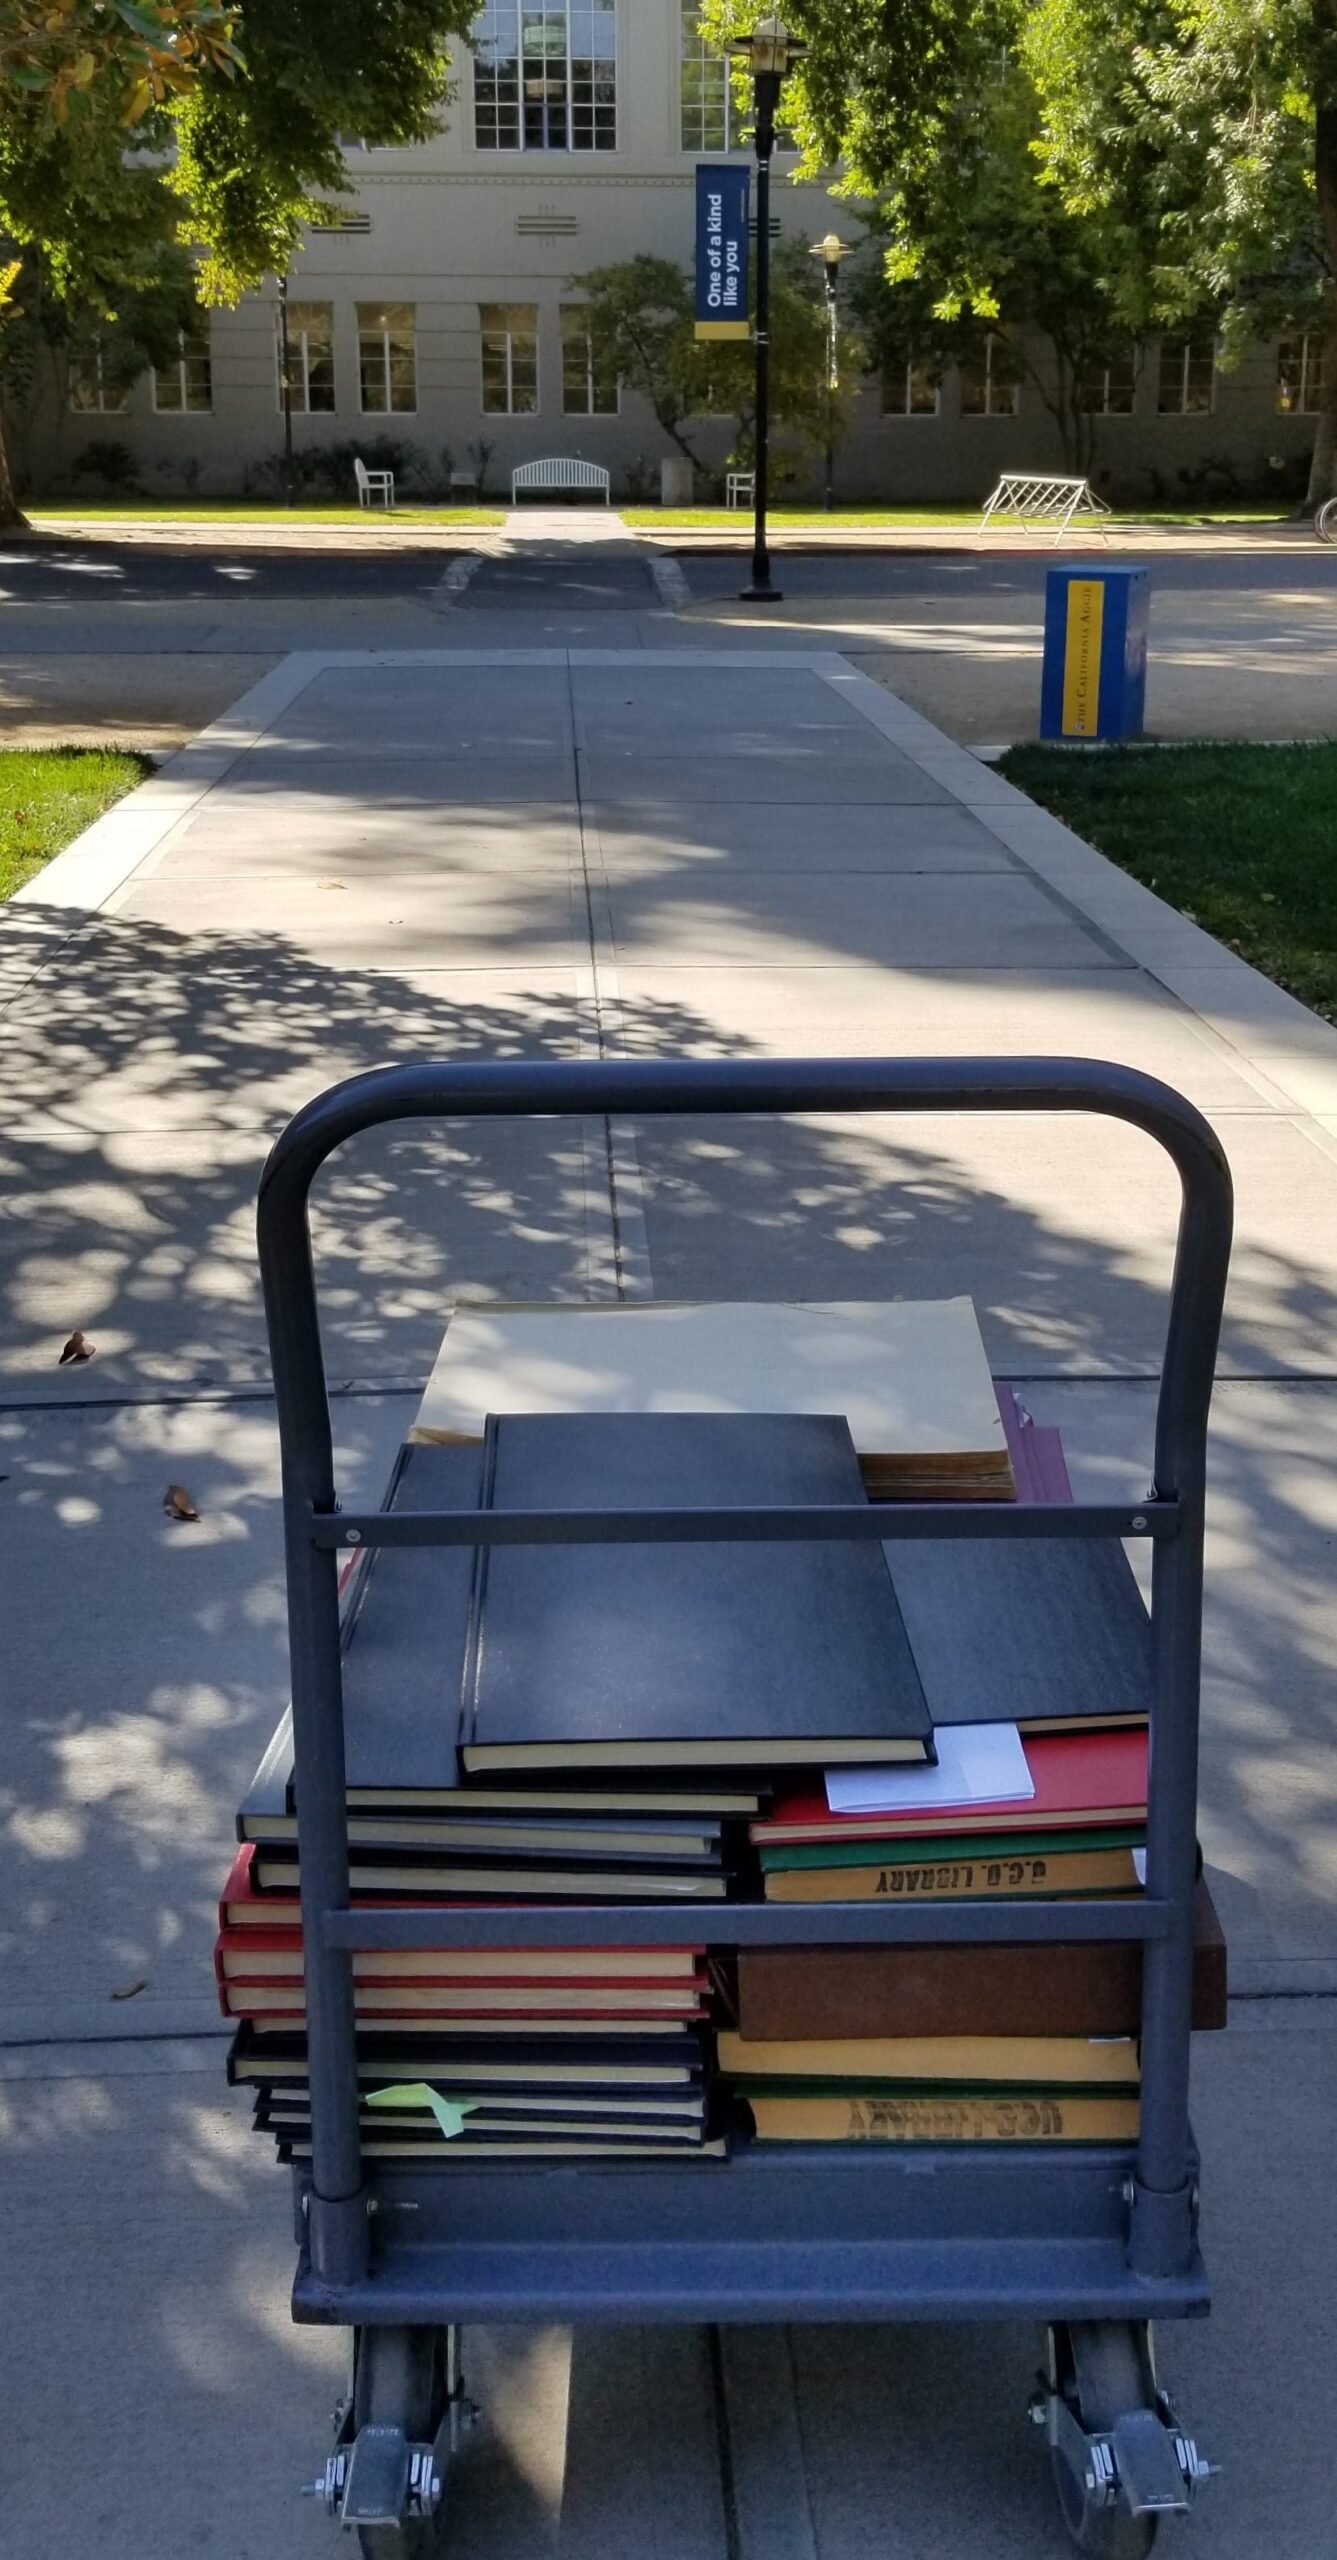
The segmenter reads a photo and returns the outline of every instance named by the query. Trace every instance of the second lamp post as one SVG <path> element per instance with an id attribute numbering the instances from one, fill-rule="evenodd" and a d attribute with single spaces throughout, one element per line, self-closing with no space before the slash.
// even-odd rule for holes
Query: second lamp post
<path id="1" fill-rule="evenodd" d="M 838 294 L 840 263 L 852 250 L 835 232 L 830 232 L 812 248 L 809 254 L 823 263 L 826 301 L 827 342 L 826 421 L 824 507 L 830 513 L 834 506 L 834 484 L 836 397 L 839 387 L 839 339 Z"/>
<path id="2" fill-rule="evenodd" d="M 808 50 L 804 43 L 792 35 L 777 15 L 760 20 L 751 35 L 733 40 L 728 50 L 748 62 L 753 81 L 757 173 L 756 214 L 754 534 L 751 583 L 740 592 L 745 601 L 779 601 L 781 592 L 772 584 L 767 536 L 769 383 L 770 164 L 774 148 L 776 116 L 782 85 L 789 68 Z"/>

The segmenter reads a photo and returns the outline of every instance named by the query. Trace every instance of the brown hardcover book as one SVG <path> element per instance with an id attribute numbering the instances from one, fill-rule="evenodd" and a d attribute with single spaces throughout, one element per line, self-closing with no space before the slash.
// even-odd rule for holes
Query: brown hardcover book
<path id="1" fill-rule="evenodd" d="M 1137 1943 L 1075 1943 L 1048 1945 L 785 1947 L 740 1949 L 737 1958 L 738 2029 L 749 2039 L 792 2040 L 818 2033 L 830 2038 L 929 2035 L 1136 2035 L 1140 2025 L 1141 1949 Z M 1206 1882 L 1200 1879 L 1196 1898 L 1193 2024 L 1199 2030 L 1226 2026 L 1228 1951 Z"/>

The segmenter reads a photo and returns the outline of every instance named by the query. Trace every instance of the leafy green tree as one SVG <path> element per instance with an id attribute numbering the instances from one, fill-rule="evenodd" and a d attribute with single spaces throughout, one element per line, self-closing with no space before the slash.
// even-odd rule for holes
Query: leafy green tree
<path id="1" fill-rule="evenodd" d="M 44 382 L 59 381 L 70 360 L 105 339 L 105 368 L 116 380 L 128 380 L 148 363 L 167 360 L 195 304 L 189 259 L 176 238 L 175 212 L 157 168 L 127 150 L 119 116 L 97 114 L 90 105 L 57 120 L 38 102 L 0 120 L 0 228 L 18 268 L 8 304 L 0 314 L 0 384 L 11 423 L 30 424 Z M 5 445 L 0 438 L 0 525 L 22 524 Z"/>
<path id="2" fill-rule="evenodd" d="M 945 113 L 939 150 L 925 156 L 913 180 L 902 173 L 883 187 L 869 221 L 870 237 L 882 248 L 881 262 L 865 265 L 857 292 L 860 321 L 881 362 L 913 350 L 940 363 L 976 358 L 990 329 L 1001 333 L 1017 373 L 1031 381 L 1053 422 L 1066 468 L 1085 473 L 1093 467 L 1096 423 L 1087 389 L 1091 379 L 1121 351 L 1129 335 L 1105 268 L 1101 235 L 1044 182 L 1034 147 L 1039 127 L 1036 97 L 1022 66 L 1010 55 L 991 58 L 980 88 L 962 93 Z"/>
<path id="3" fill-rule="evenodd" d="M 171 182 L 182 203 L 183 235 L 200 257 L 200 291 L 205 301 L 231 303 L 270 273 L 285 270 L 306 223 L 349 187 L 340 135 L 355 134 L 371 146 L 422 142 L 438 129 L 449 90 L 448 41 L 466 34 L 477 13 L 477 0 L 245 0 L 241 67 L 234 75 L 210 63 L 171 113 L 177 154 Z"/>
<path id="4" fill-rule="evenodd" d="M 59 121 L 88 103 L 99 105 L 107 93 L 114 97 L 122 121 L 129 126 L 189 89 L 204 64 L 228 73 L 237 62 L 232 13 L 214 0 L 0 0 L 0 97 L 7 103 L 37 104 Z"/>
<path id="5" fill-rule="evenodd" d="M 1181 321 L 1205 310 L 1221 316 L 1227 355 L 1253 330 L 1291 320 L 1322 333 L 1325 389 L 1311 468 L 1310 503 L 1321 501 L 1337 484 L 1337 0 L 1095 0 L 1039 0 L 1025 22 L 1021 44 L 1042 104 L 1044 174 L 1068 206 L 1099 233 L 1118 299 L 1132 325 Z"/>
<path id="6" fill-rule="evenodd" d="M 939 364 L 977 357 L 990 330 L 1002 334 L 1015 369 L 1030 379 L 1052 418 L 1066 467 L 1086 472 L 1092 465 L 1095 428 L 1084 386 L 1120 350 L 1127 333 L 1107 267 L 1101 231 L 1046 184 L 1036 148 L 1041 129 L 1039 101 L 1017 45 L 1029 0 L 907 0 L 892 13 L 875 0 L 802 0 L 792 14 L 810 49 L 785 84 L 785 115 L 802 147 L 801 174 L 814 177 L 840 165 L 835 191 L 863 203 L 866 228 L 881 260 L 864 262 L 854 296 L 858 317 L 878 362 L 901 361 L 910 349 Z M 718 33 L 742 23 L 735 0 L 708 0 Z"/>
<path id="7" fill-rule="evenodd" d="M 701 449 L 700 428 L 709 419 L 730 419 L 735 427 L 730 459 L 747 463 L 755 451 L 754 360 L 750 341 L 699 340 L 695 337 L 693 274 L 672 261 L 645 254 L 571 279 L 569 288 L 582 294 L 586 323 L 597 360 L 647 403 L 663 433 L 699 471 L 711 469 Z M 775 248 L 771 268 L 771 415 L 783 470 L 786 444 L 793 467 L 825 444 L 828 420 L 826 317 L 817 265 L 803 240 L 789 240 Z M 834 398 L 832 417 L 837 442 L 847 421 L 849 386 L 865 363 L 862 343 L 852 330 L 841 328 L 838 369 L 844 390 Z"/>
<path id="8" fill-rule="evenodd" d="M 340 134 L 356 133 L 371 144 L 412 143 L 435 131 L 448 89 L 447 44 L 473 22 L 476 0 L 245 0 L 245 19 L 194 0 L 0 0 L 0 264 L 14 245 L 24 258 L 9 310 L 0 314 L 0 387 L 8 384 L 10 416 L 32 383 L 39 342 L 72 346 L 98 331 L 139 368 L 167 352 L 195 302 L 230 302 L 288 264 L 304 225 L 348 187 Z M 0 525 L 23 522 L 0 445 Z"/>

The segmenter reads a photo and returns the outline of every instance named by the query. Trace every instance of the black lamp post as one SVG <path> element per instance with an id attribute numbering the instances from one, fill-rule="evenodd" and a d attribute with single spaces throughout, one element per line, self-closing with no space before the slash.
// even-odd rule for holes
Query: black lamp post
<path id="1" fill-rule="evenodd" d="M 288 321 L 288 277 L 285 271 L 277 276 L 280 354 L 281 398 L 283 426 L 284 460 L 284 504 L 291 509 L 295 502 L 293 436 Z"/>
<path id="2" fill-rule="evenodd" d="M 823 264 L 825 285 L 827 332 L 827 382 L 824 507 L 828 513 L 834 508 L 835 417 L 835 396 L 839 387 L 838 289 L 840 263 L 852 250 L 835 232 L 829 232 L 809 253 Z"/>
<path id="3" fill-rule="evenodd" d="M 770 166 L 774 145 L 776 113 L 784 78 L 792 65 L 808 50 L 805 44 L 793 36 L 777 15 L 761 20 L 750 36 L 735 39 L 728 49 L 749 63 L 754 92 L 755 151 L 757 164 L 755 346 L 755 437 L 754 532 L 751 583 L 741 591 L 743 601 L 780 601 L 780 591 L 772 584 L 767 536 L 769 381 Z"/>

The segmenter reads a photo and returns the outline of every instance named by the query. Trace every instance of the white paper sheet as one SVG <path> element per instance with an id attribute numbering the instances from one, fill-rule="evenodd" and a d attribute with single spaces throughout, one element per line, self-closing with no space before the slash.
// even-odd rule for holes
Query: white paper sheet
<path id="1" fill-rule="evenodd" d="M 825 1781 L 828 1806 L 832 1813 L 876 1813 L 958 1808 L 996 1800 L 1029 1800 L 1036 1792 L 1016 1723 L 935 1727 L 937 1765 L 893 1768 L 855 1766 L 827 1771 Z"/>

